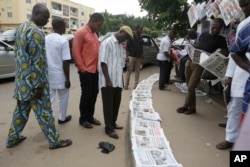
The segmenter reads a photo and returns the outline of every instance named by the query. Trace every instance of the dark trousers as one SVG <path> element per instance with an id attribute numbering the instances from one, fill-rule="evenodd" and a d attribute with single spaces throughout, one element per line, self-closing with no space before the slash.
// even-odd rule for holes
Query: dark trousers
<path id="1" fill-rule="evenodd" d="M 158 60 L 159 62 L 160 71 L 159 82 L 159 89 L 164 89 L 164 85 L 169 82 L 170 78 L 171 70 L 173 68 L 173 64 L 171 60 L 170 62 L 166 60 L 167 61 L 162 61 Z"/>
<path id="2" fill-rule="evenodd" d="M 80 110 L 80 115 L 79 122 L 81 123 L 84 121 L 89 121 L 93 119 L 93 117 L 95 109 L 95 105 L 98 93 L 98 72 L 94 73 L 84 72 L 86 73 L 81 73 L 79 72 L 80 83 L 81 89 L 81 95 L 79 108 Z"/>
<path id="3" fill-rule="evenodd" d="M 189 58 L 188 54 L 187 56 L 185 56 L 180 60 L 179 67 L 177 75 L 177 77 L 181 78 L 183 81 L 184 83 L 186 81 L 185 70 L 185 66 L 186 62 Z"/>
<path id="4" fill-rule="evenodd" d="M 104 88 L 101 88 L 102 97 L 103 105 L 103 110 L 105 125 L 105 129 L 108 131 L 114 130 L 114 126 L 116 123 L 118 115 L 121 99 L 121 93 L 122 89 L 120 88 L 112 88 L 112 91 L 108 91 L 107 88 L 103 87 Z"/>

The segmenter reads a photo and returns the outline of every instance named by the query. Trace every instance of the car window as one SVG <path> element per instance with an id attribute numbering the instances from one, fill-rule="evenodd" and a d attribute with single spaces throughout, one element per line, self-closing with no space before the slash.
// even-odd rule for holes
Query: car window
<path id="1" fill-rule="evenodd" d="M 16 31 L 17 30 L 13 29 L 11 30 L 7 30 L 2 33 L 1 36 L 14 36 Z"/>
<path id="2" fill-rule="evenodd" d="M 152 43 L 149 38 L 145 37 L 141 38 L 143 39 L 143 45 L 148 46 L 152 46 Z"/>

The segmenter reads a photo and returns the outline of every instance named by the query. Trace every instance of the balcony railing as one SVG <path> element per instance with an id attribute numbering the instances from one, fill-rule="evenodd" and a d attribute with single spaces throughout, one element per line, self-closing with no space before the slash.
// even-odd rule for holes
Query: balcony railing
<path id="1" fill-rule="evenodd" d="M 54 9 L 52 9 L 52 14 L 63 15 L 63 11 L 58 10 Z"/>

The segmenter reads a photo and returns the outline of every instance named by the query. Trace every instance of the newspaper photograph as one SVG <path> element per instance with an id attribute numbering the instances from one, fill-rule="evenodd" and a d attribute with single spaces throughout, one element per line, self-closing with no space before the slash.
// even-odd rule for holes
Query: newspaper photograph
<path id="1" fill-rule="evenodd" d="M 131 139 L 132 143 L 132 147 L 133 151 L 135 149 L 150 149 L 154 148 L 161 149 L 166 149 L 171 150 L 169 142 L 167 141 L 165 137 L 161 137 L 145 136 L 136 136 L 132 138 Z"/>
<path id="2" fill-rule="evenodd" d="M 134 159 L 135 157 L 136 166 L 144 166 L 146 167 L 154 165 L 154 167 L 159 167 L 157 166 L 164 167 L 168 167 L 172 165 L 173 166 L 180 167 L 177 165 L 180 165 L 176 160 L 173 155 L 171 151 L 169 150 L 151 149 L 137 149 L 135 150 L 134 151 Z"/>

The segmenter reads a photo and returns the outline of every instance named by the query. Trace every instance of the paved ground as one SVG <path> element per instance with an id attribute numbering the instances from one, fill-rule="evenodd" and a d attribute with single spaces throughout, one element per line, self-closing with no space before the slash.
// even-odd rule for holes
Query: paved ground
<path id="1" fill-rule="evenodd" d="M 131 96 L 132 89 L 123 92 L 122 102 L 118 122 L 121 125 L 125 126 L 124 130 L 116 131 L 121 138 L 118 140 L 112 139 L 105 135 L 104 130 L 104 125 L 96 126 L 91 130 L 82 128 L 78 124 L 78 115 L 79 117 L 78 106 L 80 93 L 79 80 L 73 64 L 71 65 L 71 77 L 72 87 L 70 91 L 69 112 L 73 116 L 72 121 L 64 125 L 55 124 L 62 138 L 70 138 L 74 141 L 71 147 L 51 151 L 48 149 L 49 145 L 38 126 L 33 113 L 31 111 L 30 119 L 23 133 L 28 138 L 24 142 L 15 148 L 9 149 L 5 149 L 5 140 L 8 130 L 13 110 L 15 106 L 15 101 L 11 98 L 14 87 L 13 81 L 0 81 L 0 167 L 34 167 L 70 167 L 97 167 L 101 166 L 118 167 L 130 167 L 132 163 L 129 141 L 128 122 L 129 111 L 128 107 Z M 213 102 L 210 104 L 205 103 L 205 97 L 198 97 L 197 102 L 198 106 L 196 115 L 185 115 L 176 113 L 176 108 L 182 105 L 185 97 L 174 85 L 169 86 L 173 91 L 159 91 L 156 83 L 153 87 L 152 91 L 154 108 L 160 114 L 162 121 L 161 125 L 173 151 L 175 158 L 185 167 L 229 167 L 229 151 L 220 151 L 215 148 L 216 144 L 224 139 L 225 134 L 224 129 L 217 126 L 218 123 L 225 121 L 224 116 L 226 113 L 225 107 L 219 103 Z M 108 141 L 116 146 L 115 150 L 109 154 L 104 154 L 97 148 L 99 141 Z M 141 81 L 159 70 L 156 66 L 148 66 L 141 71 Z M 96 105 L 96 118 L 103 122 L 102 103 L 99 93 Z M 58 114 L 56 109 L 55 118 L 57 119 Z M 132 77 L 132 84 L 133 82 L 133 74 Z"/>

